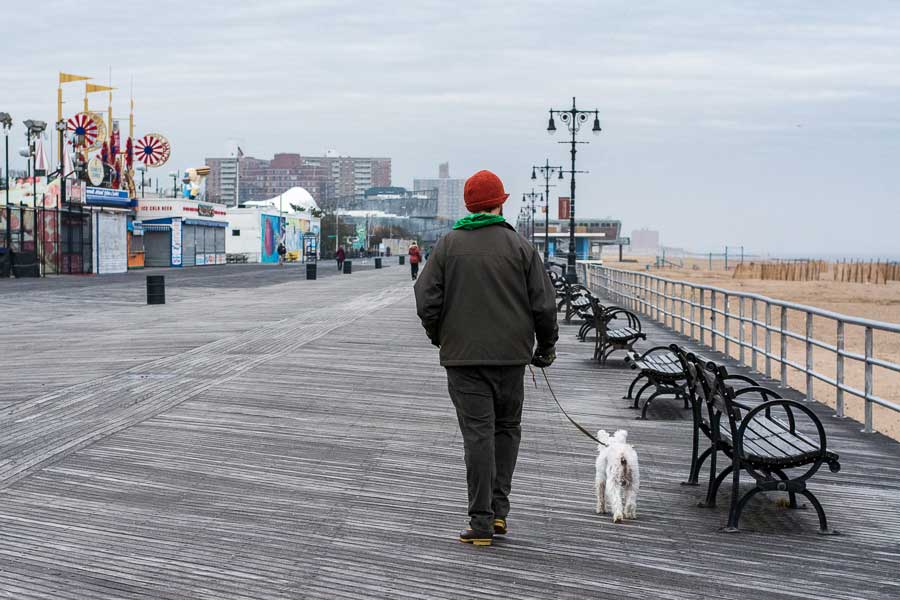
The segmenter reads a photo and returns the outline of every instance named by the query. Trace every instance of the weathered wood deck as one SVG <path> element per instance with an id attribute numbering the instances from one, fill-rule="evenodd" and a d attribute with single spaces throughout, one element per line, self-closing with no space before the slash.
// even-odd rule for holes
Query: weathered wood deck
<path id="1" fill-rule="evenodd" d="M 634 373 L 615 360 L 602 369 L 588 359 L 592 348 L 574 341 L 574 327 L 563 327 L 559 359 L 550 372 L 561 400 L 589 428 L 627 428 L 640 453 L 643 485 L 637 521 L 618 526 L 592 512 L 593 446 L 565 422 L 543 389 L 528 389 L 523 442 L 514 485 L 509 538 L 481 550 L 457 543 L 454 533 L 465 524 L 465 484 L 461 442 L 442 371 L 416 320 L 407 270 L 395 267 L 306 282 L 277 272 L 229 279 L 230 270 L 169 286 L 169 305 L 143 306 L 143 279 L 134 276 L 69 285 L 16 288 L 16 282 L 0 282 L 0 314 L 5 325 L 0 350 L 0 598 L 106 598 L 895 598 L 900 596 L 900 445 L 880 436 L 862 436 L 856 423 L 824 416 L 831 447 L 841 453 L 842 473 L 822 473 L 812 482 L 840 536 L 817 536 L 814 510 L 788 511 L 759 496 L 745 514 L 740 535 L 718 533 L 726 515 L 725 492 L 719 510 L 696 508 L 702 490 L 678 485 L 687 476 L 690 423 L 676 402 L 658 401 L 648 421 L 636 421 L 621 397 Z M 647 322 L 650 344 L 679 339 L 677 335 Z"/>

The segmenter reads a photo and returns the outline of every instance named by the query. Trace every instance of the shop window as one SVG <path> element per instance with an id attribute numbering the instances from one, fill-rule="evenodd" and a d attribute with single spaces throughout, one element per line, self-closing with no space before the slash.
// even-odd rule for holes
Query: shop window
<path id="1" fill-rule="evenodd" d="M 240 236 L 240 230 L 238 229 L 233 229 L 232 232 L 232 236 Z"/>

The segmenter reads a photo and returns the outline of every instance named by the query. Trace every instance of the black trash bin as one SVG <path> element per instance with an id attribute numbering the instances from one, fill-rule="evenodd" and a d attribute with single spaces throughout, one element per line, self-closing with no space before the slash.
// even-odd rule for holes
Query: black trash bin
<path id="1" fill-rule="evenodd" d="M 345 260 L 343 264 L 343 273 L 346 274 L 351 274 L 352 272 L 352 261 L 350 260 Z"/>
<path id="2" fill-rule="evenodd" d="M 399 255 L 399 265 L 404 265 L 405 263 L 405 256 L 403 255 Z"/>
<path id="3" fill-rule="evenodd" d="M 375 260 L 375 268 L 377 269 L 381 269 L 382 267 L 382 258 L 380 257 L 376 257 Z"/>
<path id="4" fill-rule="evenodd" d="M 147 297 L 147 305 L 165 304 L 165 278 L 161 275 L 152 275 L 146 277 Z"/>
<path id="5" fill-rule="evenodd" d="M 306 280 L 317 280 L 317 263 L 313 262 L 307 262 L 306 267 Z"/>

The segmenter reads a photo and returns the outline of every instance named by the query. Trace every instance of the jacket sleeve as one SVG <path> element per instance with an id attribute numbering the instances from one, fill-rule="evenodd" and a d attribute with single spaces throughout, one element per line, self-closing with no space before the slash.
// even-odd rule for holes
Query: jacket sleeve
<path id="1" fill-rule="evenodd" d="M 444 264 L 442 246 L 440 242 L 433 252 L 432 259 L 428 261 L 418 277 L 414 286 L 417 312 L 428 337 L 435 346 L 440 346 L 441 317 L 443 312 L 444 288 Z"/>
<path id="2" fill-rule="evenodd" d="M 533 249 L 527 277 L 528 290 L 535 329 L 538 350 L 544 350 L 554 346 L 558 338 L 557 311 L 556 307 L 555 290 L 544 268 L 544 264 L 537 251 Z"/>

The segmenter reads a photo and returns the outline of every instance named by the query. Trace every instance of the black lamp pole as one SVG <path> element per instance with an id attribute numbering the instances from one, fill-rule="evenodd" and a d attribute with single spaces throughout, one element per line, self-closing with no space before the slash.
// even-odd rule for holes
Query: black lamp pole
<path id="1" fill-rule="evenodd" d="M 575 173 L 586 173 L 586 171 L 576 171 L 575 166 L 577 143 L 585 144 L 589 142 L 580 142 L 576 140 L 576 135 L 592 114 L 594 118 L 592 129 L 593 134 L 599 134 L 601 130 L 599 122 L 599 110 L 581 110 L 577 109 L 574 96 L 571 109 L 562 110 L 550 109 L 550 117 L 547 130 L 551 135 L 556 131 L 553 115 L 557 115 L 568 128 L 571 134 L 571 140 L 559 143 L 571 144 L 571 169 L 565 172 L 570 174 L 570 203 L 569 246 L 566 275 L 568 283 L 577 283 L 575 238 Z"/>
<path id="2" fill-rule="evenodd" d="M 563 166 L 550 166 L 549 159 L 545 159 L 545 166 L 537 165 L 533 166 L 531 180 L 537 180 L 537 171 L 540 171 L 545 181 L 545 192 L 544 196 L 545 204 L 545 231 L 544 262 L 547 266 L 549 262 L 549 197 L 550 199 L 549 188 L 552 186 L 549 184 L 550 178 L 554 173 L 558 173 L 558 178 L 563 179 Z"/>
<path id="3" fill-rule="evenodd" d="M 536 211 L 535 206 L 535 201 L 539 196 L 540 194 L 535 192 L 533 188 L 530 193 L 523 194 L 523 202 L 526 202 L 526 198 L 528 198 L 530 202 L 530 214 L 529 218 L 530 240 L 533 247 L 534 244 L 534 237 L 535 231 L 534 224 Z"/>

